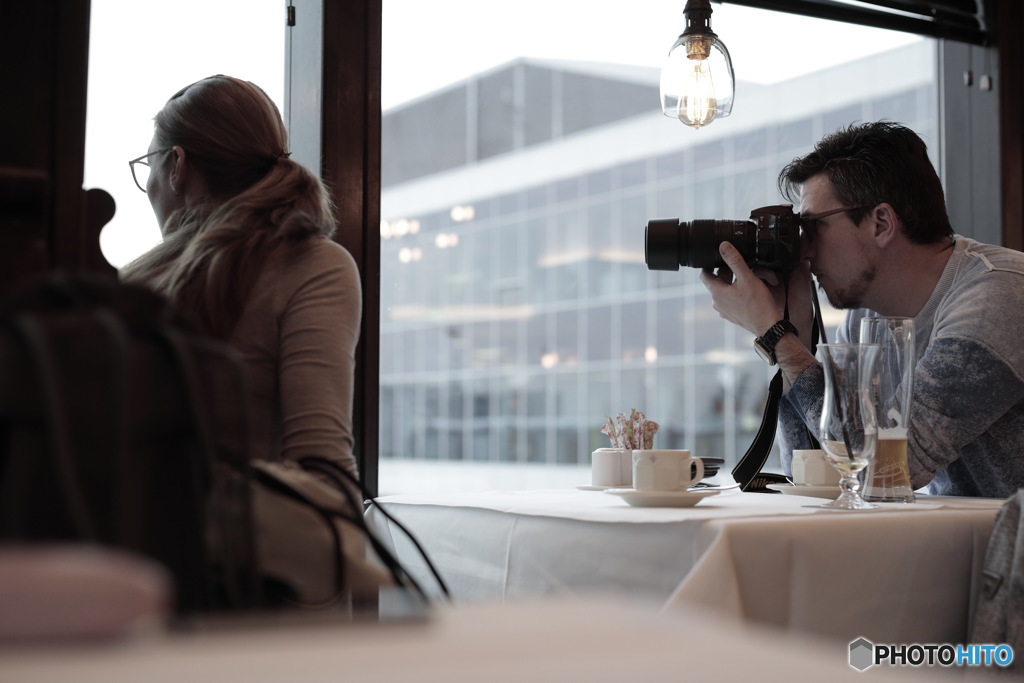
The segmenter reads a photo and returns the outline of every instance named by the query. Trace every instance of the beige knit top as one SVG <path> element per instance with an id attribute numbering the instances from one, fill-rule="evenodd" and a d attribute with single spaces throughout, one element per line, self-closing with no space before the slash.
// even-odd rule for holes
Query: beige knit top
<path id="1" fill-rule="evenodd" d="M 255 444 L 251 457 L 262 459 L 294 459 L 310 455 L 329 458 L 354 474 L 357 468 L 353 452 L 352 412 L 355 350 L 359 336 L 362 304 L 360 280 L 354 260 L 346 249 L 325 238 L 313 238 L 298 247 L 276 251 L 269 258 L 251 293 L 246 308 L 231 337 L 230 344 L 241 353 L 246 366 L 250 388 Z"/>

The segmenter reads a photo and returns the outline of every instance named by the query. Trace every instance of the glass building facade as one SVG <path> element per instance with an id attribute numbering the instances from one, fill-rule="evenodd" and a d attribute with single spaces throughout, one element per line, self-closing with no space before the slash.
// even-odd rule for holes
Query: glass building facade
<path id="1" fill-rule="evenodd" d="M 755 208 L 780 202 L 775 180 L 779 169 L 825 134 L 855 122 L 884 118 L 910 125 L 928 141 L 937 139 L 934 43 L 922 42 L 771 87 L 740 84 L 733 116 L 695 132 L 659 115 L 657 72 L 612 66 L 519 60 L 383 114 L 382 130 L 381 460 L 587 464 L 592 450 L 608 443 L 599 430 L 606 416 L 637 408 L 662 425 L 655 446 L 724 456 L 728 465 L 740 458 L 758 429 L 772 371 L 751 351 L 752 336 L 719 318 L 694 269 L 653 273 L 644 264 L 644 229 L 648 219 L 665 217 L 743 219 Z M 889 73 L 884 91 L 874 81 L 881 69 Z"/>

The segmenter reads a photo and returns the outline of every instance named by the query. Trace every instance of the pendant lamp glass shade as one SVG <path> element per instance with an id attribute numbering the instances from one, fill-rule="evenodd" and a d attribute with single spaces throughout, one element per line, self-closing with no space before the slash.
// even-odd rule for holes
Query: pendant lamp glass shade
<path id="1" fill-rule="evenodd" d="M 708 0 L 689 0 L 684 11 L 687 26 L 673 46 L 662 69 L 660 84 L 662 110 L 665 115 L 679 120 L 683 123 L 698 129 L 717 119 L 727 117 L 732 111 L 735 88 L 734 74 L 728 49 L 710 28 L 711 9 Z"/>

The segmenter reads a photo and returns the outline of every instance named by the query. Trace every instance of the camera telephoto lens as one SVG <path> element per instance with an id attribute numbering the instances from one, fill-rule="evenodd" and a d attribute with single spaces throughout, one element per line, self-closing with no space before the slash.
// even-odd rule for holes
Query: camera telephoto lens
<path id="1" fill-rule="evenodd" d="M 724 265 L 719 254 L 719 245 L 724 241 L 729 241 L 744 255 L 755 253 L 754 244 L 757 227 L 750 221 L 707 219 L 688 221 L 680 221 L 676 219 L 655 219 L 648 222 L 645 243 L 646 260 L 650 270 L 678 270 L 680 266 L 695 268 L 716 268 Z"/>
<path id="2" fill-rule="evenodd" d="M 680 266 L 705 269 L 721 268 L 725 265 L 719 254 L 721 242 L 730 242 L 740 253 L 750 268 L 762 267 L 778 271 L 790 271 L 800 260 L 800 218 L 788 204 L 757 208 L 752 211 L 749 220 L 702 219 L 684 222 L 675 218 L 649 220 L 645 233 L 645 256 L 649 270 L 678 270 Z"/>

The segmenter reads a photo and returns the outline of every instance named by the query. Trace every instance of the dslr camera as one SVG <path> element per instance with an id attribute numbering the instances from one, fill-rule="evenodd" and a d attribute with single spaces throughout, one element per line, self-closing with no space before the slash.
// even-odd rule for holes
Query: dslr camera
<path id="1" fill-rule="evenodd" d="M 725 266 L 719 254 L 719 245 L 727 240 L 737 249 L 751 268 L 758 266 L 772 270 L 789 272 L 800 262 L 800 218 L 788 204 L 760 207 L 752 211 L 749 220 L 706 219 L 689 221 L 674 219 L 653 219 L 648 222 L 645 231 L 645 257 L 649 270 L 678 270 L 680 266 L 708 269 Z"/>

